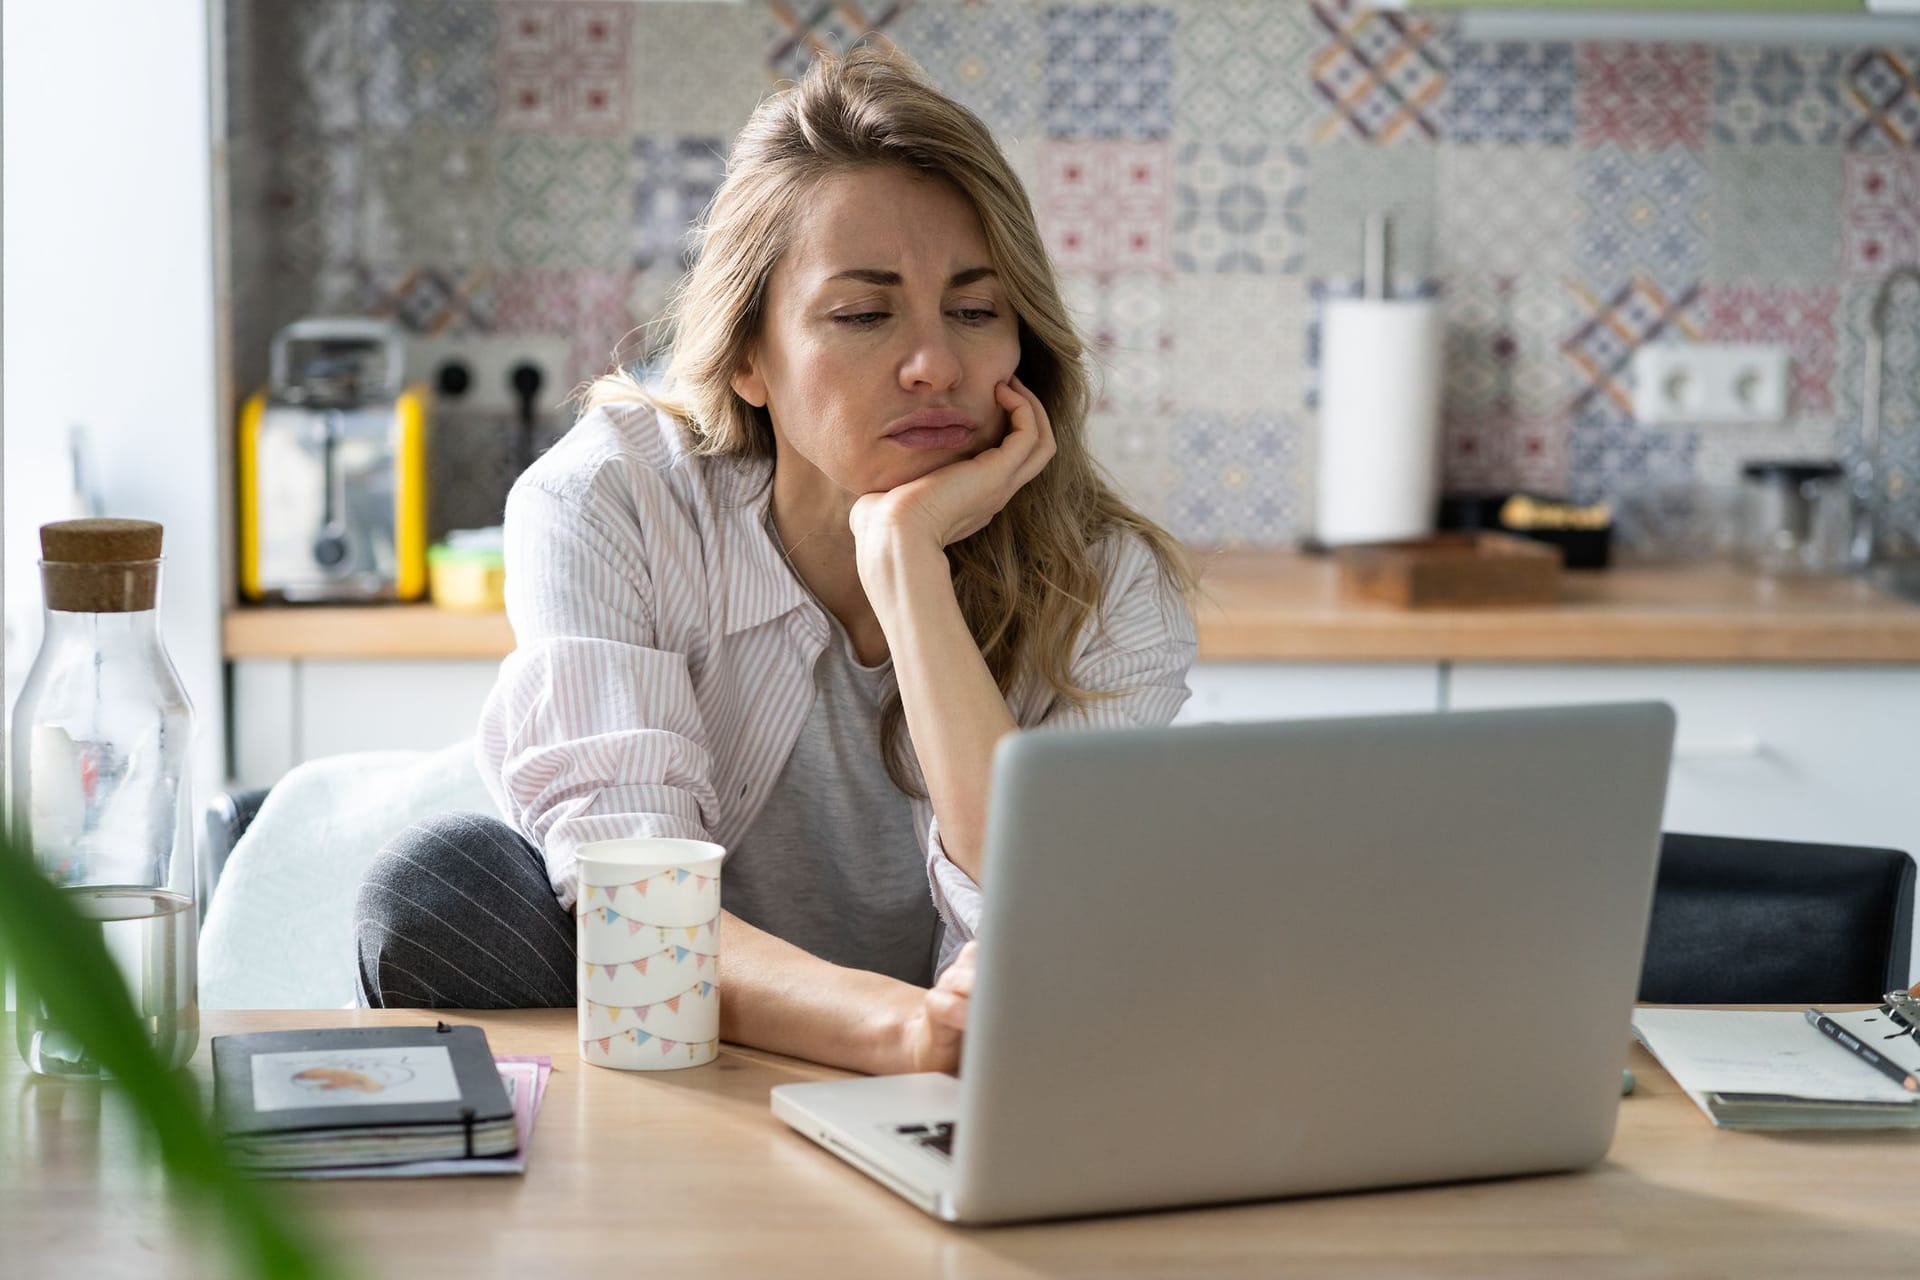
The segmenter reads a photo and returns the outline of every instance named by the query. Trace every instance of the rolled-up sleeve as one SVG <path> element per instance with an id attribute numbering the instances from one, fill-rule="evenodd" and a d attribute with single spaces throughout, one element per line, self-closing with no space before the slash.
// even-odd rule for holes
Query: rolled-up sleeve
<path id="1" fill-rule="evenodd" d="M 563 906 L 571 908 L 575 891 L 575 849 L 589 841 L 650 835 L 708 840 L 718 809 L 709 749 L 685 654 L 658 647 L 653 584 L 641 529 L 616 528 L 579 498 L 522 483 L 510 495 L 506 518 L 507 608 L 518 646 L 505 662 L 483 709 L 476 747 L 480 772 L 505 818 L 543 851 L 551 883 Z"/>
<path id="2" fill-rule="evenodd" d="M 1075 685 L 1095 695 L 1077 706 L 1056 699 L 1035 727 L 1045 729 L 1156 727 L 1169 724 L 1190 695 L 1187 679 L 1197 649 L 1197 631 L 1190 607 L 1146 544 L 1134 535 L 1112 541 L 1108 591 L 1098 619 L 1083 629 L 1071 671 Z"/>
<path id="3" fill-rule="evenodd" d="M 1101 545 L 1107 560 L 1107 586 L 1098 615 L 1082 628 L 1071 669 L 1073 683 L 1094 696 L 1077 705 L 1056 697 L 1031 723 L 1023 718 L 1021 727 L 1054 730 L 1150 727 L 1169 724 L 1190 695 L 1187 679 L 1197 648 L 1197 632 L 1190 607 L 1146 544 L 1136 536 L 1122 535 Z M 937 817 L 928 819 L 927 859 L 933 899 L 947 925 L 937 967 L 943 970 L 964 943 L 976 935 L 983 903 L 981 887 L 948 857 L 941 842 Z"/>

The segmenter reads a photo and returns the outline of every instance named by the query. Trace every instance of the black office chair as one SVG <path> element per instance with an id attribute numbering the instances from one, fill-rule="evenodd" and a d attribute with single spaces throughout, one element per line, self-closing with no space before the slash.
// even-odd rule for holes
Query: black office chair
<path id="1" fill-rule="evenodd" d="M 1667 833 L 1663 842 L 1639 997 L 1644 1002 L 1691 1004 L 1785 1004 L 1871 1002 L 1908 983 L 1916 872 L 1914 859 L 1900 851 Z"/>

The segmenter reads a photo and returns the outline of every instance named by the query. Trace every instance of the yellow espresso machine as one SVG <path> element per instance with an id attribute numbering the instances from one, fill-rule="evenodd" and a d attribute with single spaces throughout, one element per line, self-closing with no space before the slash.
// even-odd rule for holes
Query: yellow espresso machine
<path id="1" fill-rule="evenodd" d="M 397 325 L 375 319 L 344 317 L 304 319 L 283 329 L 272 339 L 270 385 L 249 398 L 242 414 L 238 447 L 241 591 L 251 600 L 334 601 L 419 600 L 427 589 L 426 392 L 405 384 L 405 339 Z"/>

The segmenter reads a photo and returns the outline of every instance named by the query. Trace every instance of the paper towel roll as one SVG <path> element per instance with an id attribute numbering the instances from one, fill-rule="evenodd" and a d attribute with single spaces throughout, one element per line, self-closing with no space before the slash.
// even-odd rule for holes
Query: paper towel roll
<path id="1" fill-rule="evenodd" d="M 1439 419 L 1441 399 L 1442 316 L 1435 300 L 1333 299 L 1325 304 L 1322 329 L 1316 525 L 1319 541 L 1334 544 L 1424 536 L 1434 529 L 1439 476 Z"/>

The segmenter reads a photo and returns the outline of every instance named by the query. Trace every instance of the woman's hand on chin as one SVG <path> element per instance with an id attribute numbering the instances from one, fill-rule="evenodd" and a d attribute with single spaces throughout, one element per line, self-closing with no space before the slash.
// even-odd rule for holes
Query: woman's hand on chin
<path id="1" fill-rule="evenodd" d="M 957 1074 L 973 985 L 977 942 L 968 942 L 933 987 L 923 993 L 919 1007 L 901 1026 L 900 1051 L 902 1073 L 937 1072 Z"/>
<path id="2" fill-rule="evenodd" d="M 1045 407 L 1016 377 L 996 386 L 996 400 L 1009 414 L 1009 429 L 999 444 L 974 456 L 947 464 L 927 475 L 885 491 L 863 495 L 853 504 L 849 522 L 864 561 L 869 553 L 905 540 L 939 551 L 985 527 L 1023 485 L 1034 479 L 1055 454 L 1055 440 Z"/>

